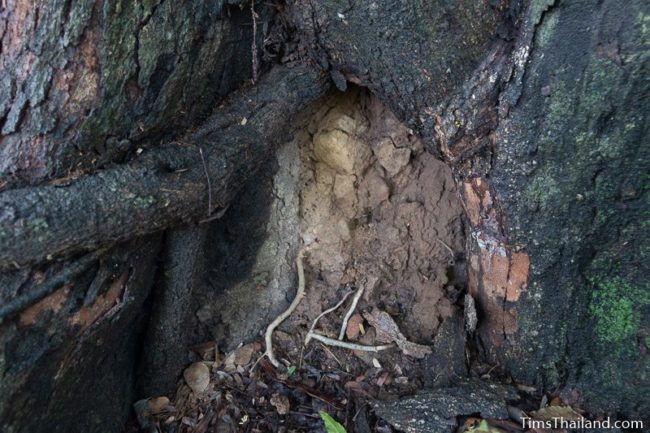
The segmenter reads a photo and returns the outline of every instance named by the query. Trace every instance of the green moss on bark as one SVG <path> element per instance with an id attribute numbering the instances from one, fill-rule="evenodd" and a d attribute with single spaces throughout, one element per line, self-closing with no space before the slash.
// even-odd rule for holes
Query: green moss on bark
<path id="1" fill-rule="evenodd" d="M 650 303 L 650 283 L 643 289 L 635 286 L 621 278 L 616 277 L 611 279 L 606 279 L 599 282 L 597 278 L 591 279 L 594 285 L 589 310 L 596 323 L 595 330 L 596 334 L 603 345 L 613 345 L 617 350 L 634 347 L 640 323 L 640 309 Z"/>

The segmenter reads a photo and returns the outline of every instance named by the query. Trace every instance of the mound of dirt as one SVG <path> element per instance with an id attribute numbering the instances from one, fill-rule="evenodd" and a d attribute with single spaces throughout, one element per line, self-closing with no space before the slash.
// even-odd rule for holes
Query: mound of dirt
<path id="1" fill-rule="evenodd" d="M 460 200 L 449 168 L 425 151 L 422 142 L 372 95 L 360 89 L 330 96 L 297 121 L 293 139 L 283 145 L 227 212 L 220 224 L 209 229 L 203 284 L 194 290 L 193 307 L 196 319 L 195 342 L 212 341 L 212 355 L 194 354 L 191 361 L 208 361 L 212 387 L 197 397 L 182 383 L 172 404 L 177 413 L 164 415 L 171 432 L 185 416 L 187 428 L 178 431 L 201 431 L 202 418 L 229 419 L 235 432 L 237 423 L 250 423 L 241 431 L 280 431 L 291 424 L 289 431 L 318 431 L 321 421 L 312 417 L 321 409 L 336 414 L 340 420 L 350 411 L 366 410 L 367 398 L 388 398 L 412 393 L 426 385 L 439 385 L 465 373 L 465 334 L 458 302 L 464 290 L 464 232 Z M 267 325 L 287 307 L 295 295 L 295 260 L 298 249 L 303 248 L 306 275 L 305 298 L 273 334 L 274 352 L 283 365 L 276 370 L 265 361 L 256 364 L 262 354 L 262 335 Z M 367 416 L 375 431 L 390 431 L 369 412 Z M 348 295 L 345 302 L 314 324 L 318 316 Z M 362 346 L 360 351 L 327 343 L 333 340 Z M 304 339 L 311 329 L 324 339 Z M 385 351 L 368 351 L 374 346 L 384 346 Z M 275 424 L 263 420 L 274 418 Z"/>

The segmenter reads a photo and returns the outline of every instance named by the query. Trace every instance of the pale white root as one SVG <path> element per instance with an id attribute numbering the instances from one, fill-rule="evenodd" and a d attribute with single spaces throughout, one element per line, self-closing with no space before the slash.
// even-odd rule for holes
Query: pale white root
<path id="1" fill-rule="evenodd" d="M 394 344 L 374 346 L 369 346 L 358 344 L 341 341 L 318 334 L 314 332 L 310 332 L 310 337 L 323 343 L 330 346 L 334 346 L 354 350 L 372 352 L 376 352 L 389 349 L 394 347 Z"/>
<path id="2" fill-rule="evenodd" d="M 361 287 L 357 291 L 349 308 L 345 316 L 339 333 L 338 340 L 342 341 L 347 329 L 348 324 L 349 320 L 354 312 L 360 298 L 363 293 L 364 289 L 365 288 Z"/>
<path id="3" fill-rule="evenodd" d="M 304 343 L 306 346 L 310 341 L 311 337 L 318 321 L 324 316 L 334 311 L 340 307 L 344 303 L 347 298 L 352 292 L 347 292 L 339 302 L 333 307 L 324 311 L 318 316 L 316 318 L 313 322 L 305 338 Z"/>
<path id="4" fill-rule="evenodd" d="M 301 249 L 298 253 L 296 260 L 296 264 L 298 275 L 298 286 L 296 296 L 288 308 L 274 320 L 270 323 L 265 332 L 265 351 L 260 358 L 261 360 L 265 355 L 274 367 L 278 368 L 280 364 L 276 358 L 273 351 L 272 338 L 273 331 L 285 320 L 291 315 L 305 295 L 305 282 L 303 262 L 304 249 Z M 312 339 L 317 340 L 326 345 L 361 351 L 372 352 L 376 352 L 389 349 L 395 346 L 391 344 L 389 345 L 369 346 L 346 342 L 324 336 L 315 332 L 314 329 L 319 319 L 337 309 L 343 304 L 351 292 L 348 292 L 335 306 L 321 313 L 313 322 L 310 329 L 305 338 L 305 346 Z M 341 332 L 344 333 L 349 319 L 353 313 L 364 289 L 358 289 L 352 303 L 345 317 Z"/>
<path id="5" fill-rule="evenodd" d="M 304 250 L 300 249 L 297 255 L 296 264 L 298 275 L 298 286 L 296 295 L 289 307 L 272 322 L 267 328 L 265 334 L 265 341 L 266 349 L 262 356 L 262 357 L 266 356 L 276 369 L 280 364 L 274 355 L 272 343 L 272 335 L 274 330 L 285 320 L 290 316 L 297 307 L 305 294 L 305 282 L 303 262 L 302 263 Z"/>

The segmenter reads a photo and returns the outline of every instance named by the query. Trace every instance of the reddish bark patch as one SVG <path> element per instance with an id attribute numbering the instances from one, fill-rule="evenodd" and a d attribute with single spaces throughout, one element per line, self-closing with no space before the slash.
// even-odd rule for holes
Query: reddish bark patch
<path id="1" fill-rule="evenodd" d="M 62 287 L 38 302 L 26 308 L 19 316 L 19 323 L 23 326 L 31 326 L 37 323 L 40 318 L 49 312 L 58 313 L 63 307 L 68 298 L 71 285 L 68 284 Z"/>
<path id="2" fill-rule="evenodd" d="M 525 251 L 515 251 L 508 245 L 505 233 L 505 219 L 487 179 L 477 177 L 467 180 L 463 185 L 463 198 L 475 241 L 470 258 L 468 274 L 468 292 L 477 298 L 485 317 L 485 322 L 482 328 L 494 345 L 499 346 L 507 335 L 515 333 L 518 329 L 518 317 L 516 306 L 508 303 L 516 303 L 527 286 L 530 264 L 530 258 Z"/>
<path id="3" fill-rule="evenodd" d="M 81 330 L 85 330 L 99 319 L 110 312 L 117 303 L 119 298 L 124 292 L 126 282 L 128 278 L 129 272 L 125 271 L 122 275 L 113 282 L 108 290 L 103 294 L 98 296 L 96 300 L 92 305 L 82 308 L 75 313 L 69 320 L 70 326 L 80 326 Z"/>
<path id="4" fill-rule="evenodd" d="M 526 290 L 530 262 L 528 254 L 524 252 L 520 252 L 509 254 L 505 248 L 501 247 L 496 251 L 491 252 L 486 250 L 481 250 L 482 280 L 484 290 L 488 293 L 490 297 L 497 297 L 504 298 L 509 302 L 515 302 L 519 299 L 521 292 Z"/>
<path id="5" fill-rule="evenodd" d="M 502 234 L 505 223 L 505 219 L 496 204 L 496 201 L 487 180 L 480 177 L 475 177 L 463 183 L 463 196 L 466 208 L 471 225 L 475 228 L 480 228 L 489 230 L 490 232 Z"/>

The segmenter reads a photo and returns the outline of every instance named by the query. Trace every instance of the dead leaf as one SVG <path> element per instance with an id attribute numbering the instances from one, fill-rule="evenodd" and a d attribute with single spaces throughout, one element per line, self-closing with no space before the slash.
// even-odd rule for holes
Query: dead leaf
<path id="1" fill-rule="evenodd" d="M 227 354 L 224 360 L 224 370 L 229 373 L 235 372 L 237 370 L 237 366 L 235 364 L 235 353 L 234 351 Z"/>
<path id="2" fill-rule="evenodd" d="M 361 315 L 357 313 L 350 317 L 346 331 L 346 335 L 349 340 L 356 340 L 361 332 L 363 319 Z"/>
<path id="3" fill-rule="evenodd" d="M 251 360 L 253 354 L 259 349 L 259 345 L 255 343 L 251 343 L 238 348 L 234 352 L 234 357 L 233 361 L 235 365 L 240 366 L 245 366 L 249 364 Z"/>
<path id="4" fill-rule="evenodd" d="M 468 433 L 504 433 L 504 431 L 496 427 L 490 425 L 487 421 L 483 419 L 469 418 L 465 423 L 465 429 L 461 431 Z"/>
<path id="5" fill-rule="evenodd" d="M 391 381 L 389 379 L 389 374 L 386 372 L 385 372 L 376 379 L 376 384 L 380 387 L 382 387 L 384 384 L 389 385 Z"/>
<path id="6" fill-rule="evenodd" d="M 409 356 L 420 359 L 431 353 L 431 348 L 427 346 L 411 342 L 406 339 L 395 322 L 389 314 L 378 309 L 374 309 L 371 313 L 364 313 L 365 319 L 376 329 L 378 341 L 385 343 L 395 342 L 402 352 Z"/>
<path id="7" fill-rule="evenodd" d="M 286 415 L 290 410 L 290 403 L 288 397 L 277 393 L 274 393 L 269 401 L 271 405 L 275 407 L 279 415 Z"/>
<path id="8" fill-rule="evenodd" d="M 203 343 L 192 346 L 190 350 L 197 354 L 202 360 L 207 361 L 213 361 L 218 364 L 219 360 L 219 353 L 217 343 L 213 341 L 209 341 L 204 343 Z M 213 365 L 213 367 L 217 367 L 219 365 Z"/>
<path id="9" fill-rule="evenodd" d="M 345 388 L 349 390 L 354 394 L 359 397 L 371 397 L 371 395 L 364 389 L 362 384 L 356 381 L 348 381 L 344 386 Z"/>
<path id="10" fill-rule="evenodd" d="M 549 421 L 560 418 L 567 420 L 574 421 L 580 421 L 583 417 L 569 406 L 548 406 L 538 410 L 530 412 L 531 417 L 536 420 Z"/>

